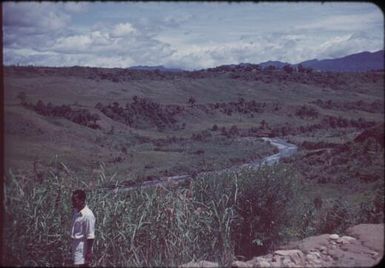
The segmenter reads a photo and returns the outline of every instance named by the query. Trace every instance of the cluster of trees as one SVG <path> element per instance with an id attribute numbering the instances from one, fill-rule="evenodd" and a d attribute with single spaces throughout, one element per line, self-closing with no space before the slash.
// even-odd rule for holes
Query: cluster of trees
<path id="1" fill-rule="evenodd" d="M 295 135 L 300 133 L 311 132 L 321 129 L 325 129 L 330 128 L 334 129 L 339 128 L 344 128 L 353 127 L 359 129 L 365 129 L 374 126 L 376 123 L 373 121 L 367 121 L 361 118 L 357 120 L 351 119 L 351 120 L 341 117 L 327 116 L 319 123 L 306 126 L 292 127 L 294 126 L 287 125 L 280 127 L 276 127 L 271 130 L 271 136 L 278 136 Z"/>
<path id="2" fill-rule="evenodd" d="M 253 127 L 246 129 L 237 128 L 239 127 L 236 125 L 232 125 L 231 127 L 227 128 L 225 126 L 221 127 L 216 126 L 218 125 L 214 125 L 211 129 L 211 131 L 220 131 L 220 134 L 228 138 L 243 137 L 253 136 L 257 137 L 262 136 L 270 136 L 271 132 L 271 128 L 268 128 L 267 123 L 263 127 L 263 125 L 265 121 L 263 120 L 260 127 Z"/>
<path id="3" fill-rule="evenodd" d="M 142 98 L 134 95 L 131 102 L 127 102 L 125 106 L 120 106 L 119 102 L 113 102 L 112 104 L 104 105 L 102 103 L 98 103 L 95 107 L 108 117 L 114 120 L 125 124 L 135 128 L 144 128 L 153 126 L 157 127 L 160 131 L 168 127 L 175 129 L 184 129 L 185 124 L 178 125 L 177 122 L 176 116 L 180 114 L 184 111 L 184 107 L 177 105 L 164 105 L 154 102 L 147 98 Z"/>
<path id="4" fill-rule="evenodd" d="M 311 102 L 322 108 L 326 109 L 343 110 L 341 111 L 354 110 L 360 110 L 372 113 L 382 113 L 384 110 L 384 103 L 378 100 L 377 101 L 369 102 L 365 102 L 361 100 L 360 100 L 353 102 L 338 102 L 330 100 L 324 101 L 319 99 L 315 100 L 317 101 Z"/>
<path id="5" fill-rule="evenodd" d="M 195 141 L 205 141 L 209 138 L 213 136 L 212 135 L 209 130 L 203 130 L 203 131 L 196 133 L 192 134 L 191 139 Z"/>
<path id="6" fill-rule="evenodd" d="M 33 104 L 24 102 L 23 105 L 31 109 L 44 116 L 57 117 L 61 117 L 69 120 L 75 123 L 91 128 L 97 129 L 101 127 L 95 122 L 100 119 L 99 115 L 95 113 L 91 113 L 88 109 L 82 109 L 74 110 L 68 105 L 54 105 L 51 103 L 45 104 L 42 100 L 38 100 L 36 104 Z"/>
<path id="7" fill-rule="evenodd" d="M 241 64 L 243 63 L 236 65 L 225 65 L 219 66 L 212 68 L 207 69 L 208 72 L 249 72 L 254 70 L 257 71 L 261 71 L 262 69 L 260 65 L 256 64 Z"/>
<path id="8" fill-rule="evenodd" d="M 223 113 L 230 116 L 231 114 L 236 112 L 244 114 L 261 113 L 268 109 L 271 111 L 276 111 L 280 109 L 281 105 L 278 103 L 271 103 L 267 104 L 264 102 L 258 102 L 254 100 L 248 101 L 247 101 L 243 98 L 239 98 L 238 101 L 225 103 L 212 103 L 208 104 L 209 109 L 214 110 L 218 110 Z"/>
<path id="9" fill-rule="evenodd" d="M 228 138 L 233 138 L 239 136 L 241 133 L 240 129 L 235 125 L 233 125 L 228 129 L 225 128 L 227 127 L 222 127 L 221 130 L 221 135 L 226 136 Z"/>
<path id="10" fill-rule="evenodd" d="M 273 133 L 281 132 L 281 133 L 286 135 L 291 134 L 296 134 L 300 133 L 311 132 L 319 129 L 332 128 L 332 129 L 353 127 L 359 129 L 365 129 L 374 126 L 376 123 L 373 121 L 367 121 L 361 118 L 357 119 L 358 120 L 353 119 L 349 120 L 340 116 L 339 117 L 331 116 L 325 116 L 320 123 L 310 125 L 306 126 L 295 127 L 287 126 L 283 128 L 279 129 L 273 129 Z"/>
<path id="11" fill-rule="evenodd" d="M 296 110 L 295 115 L 300 117 L 301 118 L 318 118 L 319 113 L 318 112 L 315 108 L 305 105 L 302 105 Z"/>
<path id="12" fill-rule="evenodd" d="M 309 179 L 318 181 L 318 183 L 352 183 L 352 180 L 359 180 L 363 182 L 372 182 L 383 179 L 383 168 L 378 168 L 383 162 L 383 146 L 375 139 L 371 137 L 362 142 L 349 141 L 342 144 L 337 144 L 321 142 L 302 142 L 301 147 L 310 150 L 325 148 L 330 150 L 320 150 L 316 152 L 309 153 L 300 157 L 300 161 L 297 161 L 299 170 L 303 172 L 304 176 Z M 287 159 L 287 161 L 295 161 L 292 159 Z M 331 163 L 325 166 L 325 162 Z M 361 163 L 357 166 L 355 163 Z"/>
<path id="13" fill-rule="evenodd" d="M 303 73 L 312 73 L 313 69 L 309 67 L 309 68 L 304 67 L 302 64 L 299 64 L 297 67 L 287 64 L 282 67 L 282 68 L 285 72 L 290 74 L 296 71 L 296 72 Z"/>
<path id="14" fill-rule="evenodd" d="M 164 138 L 152 139 L 151 142 L 155 145 L 153 146 L 159 147 L 166 146 L 170 144 L 180 142 L 184 142 L 185 140 L 185 138 L 181 137 L 172 136 L 170 137 Z"/>
<path id="15" fill-rule="evenodd" d="M 320 129 L 331 128 L 341 128 L 354 127 L 360 129 L 365 129 L 374 126 L 376 123 L 372 121 L 367 121 L 361 118 L 357 120 L 349 120 L 345 118 L 339 117 L 330 116 L 326 116 L 320 123 L 303 126 L 296 127 L 286 124 L 282 126 L 270 127 L 266 121 L 262 120 L 259 127 L 253 127 L 246 129 L 241 129 L 234 125 L 229 128 L 216 126 L 216 124 L 212 126 L 211 131 L 220 131 L 220 134 L 228 138 L 231 138 L 239 136 L 252 136 L 256 137 L 265 136 L 275 137 L 279 136 L 296 135 L 301 133 L 312 132 Z"/>
<path id="16" fill-rule="evenodd" d="M 358 118 L 357 120 L 353 119 L 349 120 L 340 116 L 339 117 L 331 116 L 327 116 L 322 120 L 321 124 L 326 125 L 327 125 L 332 128 L 337 128 L 354 127 L 359 129 L 363 129 L 371 127 L 375 125 L 376 123 L 372 121 L 366 121 L 366 120 L 362 118 Z"/>
<path id="17" fill-rule="evenodd" d="M 297 72 L 302 73 L 310 73 L 314 70 L 313 69 L 309 67 L 305 67 L 301 64 L 297 65 L 299 66 L 295 66 L 288 64 L 285 65 L 281 68 L 277 68 L 277 67 L 273 65 L 269 65 L 265 67 L 264 68 L 257 64 L 241 64 L 243 63 L 236 65 L 224 65 L 213 68 L 210 68 L 206 70 L 209 72 L 215 72 L 219 73 L 230 72 L 240 72 L 238 73 L 247 72 L 254 72 L 269 71 L 273 71 L 279 69 L 281 69 L 286 72 L 289 73 Z"/>

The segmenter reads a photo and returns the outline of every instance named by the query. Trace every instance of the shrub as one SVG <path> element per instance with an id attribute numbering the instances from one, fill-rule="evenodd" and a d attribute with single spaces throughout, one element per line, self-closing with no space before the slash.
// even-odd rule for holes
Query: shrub
<path id="1" fill-rule="evenodd" d="M 266 167 L 262 169 L 256 174 L 250 173 L 245 175 L 240 182 L 240 189 L 236 206 L 237 213 L 240 217 L 240 221 L 234 231 L 236 247 L 236 253 L 250 257 L 259 252 L 264 252 L 272 247 L 282 238 L 281 233 L 282 229 L 290 220 L 289 209 L 290 201 L 296 198 L 294 195 L 299 186 L 298 181 L 294 174 L 284 166 L 278 167 Z"/>
<path id="2" fill-rule="evenodd" d="M 36 105 L 23 103 L 25 106 L 30 108 L 34 110 L 39 114 L 44 116 L 57 117 L 61 117 L 71 121 L 78 124 L 91 128 L 95 129 L 99 129 L 101 127 L 95 121 L 100 120 L 100 116 L 97 113 L 91 114 L 89 110 L 85 109 L 76 110 L 72 110 L 70 106 L 66 105 L 56 106 L 51 103 L 45 105 L 43 101 L 39 100 Z"/>
<path id="3" fill-rule="evenodd" d="M 351 218 L 349 214 L 350 209 L 348 203 L 342 200 L 334 200 L 330 205 L 326 207 L 320 212 L 320 216 L 316 228 L 318 232 L 323 233 L 343 232 L 349 226 L 351 222 L 348 220 Z"/>
<path id="4" fill-rule="evenodd" d="M 384 189 L 383 185 L 379 187 L 378 187 L 374 195 L 371 199 L 366 202 L 362 202 L 360 205 L 360 212 L 358 213 L 359 217 L 359 222 L 374 223 L 383 223 L 384 221 Z"/>
<path id="5" fill-rule="evenodd" d="M 222 218 L 218 218 L 217 221 L 222 224 L 222 228 L 230 229 L 232 243 L 228 242 L 229 247 L 234 247 L 235 254 L 249 257 L 253 254 L 265 252 L 277 243 L 282 237 L 282 228 L 289 222 L 291 217 L 288 213 L 288 209 L 292 200 L 296 200 L 294 194 L 299 188 L 299 182 L 292 170 L 284 166 L 270 167 L 265 166 L 257 171 L 251 170 L 243 170 L 238 173 L 211 176 L 199 179 L 194 182 L 194 193 L 200 194 L 195 198 L 205 204 L 212 203 L 212 207 L 221 211 Z M 231 239 L 222 234 L 222 240 Z"/>
<path id="6" fill-rule="evenodd" d="M 193 107 L 196 102 L 196 99 L 195 98 L 191 96 L 188 100 L 187 103 L 190 104 L 190 107 Z"/>
<path id="7" fill-rule="evenodd" d="M 19 92 L 16 98 L 20 100 L 20 102 L 22 105 L 26 104 L 27 96 L 25 92 L 23 91 L 21 92 Z"/>
<path id="8" fill-rule="evenodd" d="M 294 69 L 291 65 L 287 64 L 283 66 L 282 69 L 287 73 L 291 74 L 294 70 Z"/>

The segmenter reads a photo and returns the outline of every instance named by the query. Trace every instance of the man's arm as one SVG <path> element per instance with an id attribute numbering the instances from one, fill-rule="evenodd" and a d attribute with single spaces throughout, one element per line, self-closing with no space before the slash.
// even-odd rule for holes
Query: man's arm
<path id="1" fill-rule="evenodd" d="M 85 260 L 87 264 L 91 263 L 93 255 L 93 244 L 95 237 L 95 218 L 93 215 L 91 216 L 86 217 L 86 229 L 85 227 L 86 235 L 86 249 Z"/>
<path id="2" fill-rule="evenodd" d="M 91 263 L 93 254 L 92 255 L 92 250 L 94 239 L 87 239 L 86 242 L 87 243 L 86 247 L 87 251 L 85 257 L 87 265 L 89 263 Z"/>

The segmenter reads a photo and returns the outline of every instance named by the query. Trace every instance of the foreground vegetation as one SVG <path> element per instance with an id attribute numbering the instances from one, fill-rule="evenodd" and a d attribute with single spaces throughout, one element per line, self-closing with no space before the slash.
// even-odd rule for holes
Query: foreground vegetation
<path id="1" fill-rule="evenodd" d="M 126 192 L 109 192 L 100 190 L 101 186 L 114 183 L 115 176 L 106 175 L 103 167 L 98 179 L 94 184 L 86 184 L 63 164 L 51 168 L 50 174 L 40 183 L 34 182 L 21 174 L 13 174 L 10 170 L 5 179 L 5 248 L 3 263 L 7 265 L 40 266 L 59 266 L 71 264 L 69 231 L 71 223 L 71 208 L 70 195 L 75 188 L 83 188 L 87 190 L 89 207 L 93 209 L 97 219 L 94 249 L 95 258 L 93 264 L 99 266 L 174 266 L 194 260 L 204 259 L 218 262 L 222 265 L 229 265 L 234 257 L 249 257 L 264 253 L 269 250 L 286 241 L 322 232 L 334 232 L 355 223 L 383 221 L 383 191 L 371 196 L 361 207 L 354 207 L 350 204 L 341 200 L 332 200 L 312 199 L 306 192 L 306 186 L 295 171 L 288 165 L 282 164 L 272 167 L 263 167 L 257 171 L 245 169 L 239 172 L 198 177 L 183 187 L 160 187 L 149 189 L 139 189 Z"/>

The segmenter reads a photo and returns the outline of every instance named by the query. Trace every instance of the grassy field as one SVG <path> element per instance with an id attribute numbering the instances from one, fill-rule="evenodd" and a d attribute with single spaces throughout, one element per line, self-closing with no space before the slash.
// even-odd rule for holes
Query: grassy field
<path id="1" fill-rule="evenodd" d="M 173 74 L 150 72 L 136 72 L 119 69 L 6 67 L 4 78 L 6 219 L 6 239 L 13 242 L 6 247 L 8 265 L 68 265 L 69 249 L 70 193 L 75 187 L 85 188 L 90 196 L 89 203 L 97 215 L 96 266 L 174 266 L 195 259 L 215 260 L 226 266 L 236 256 L 252 256 L 271 249 L 289 240 L 325 232 L 338 232 L 351 224 L 383 221 L 384 152 L 383 141 L 384 105 L 384 74 L 379 72 L 357 73 L 293 73 L 244 70 L 226 71 L 211 70 Z M 281 165 L 259 171 L 242 171 L 238 174 L 219 175 L 208 177 L 199 177 L 186 187 L 140 191 L 118 195 L 98 191 L 99 187 L 126 181 L 141 181 L 163 176 L 188 174 L 193 175 L 202 171 L 217 170 L 262 158 L 275 152 L 274 148 L 261 140 L 263 136 L 282 138 L 299 146 L 298 154 Z M 365 132 L 369 132 L 360 143 L 355 138 Z M 375 126 L 382 134 L 382 141 L 372 130 Z M 46 251 L 47 247 L 57 249 L 53 252 Z"/>

